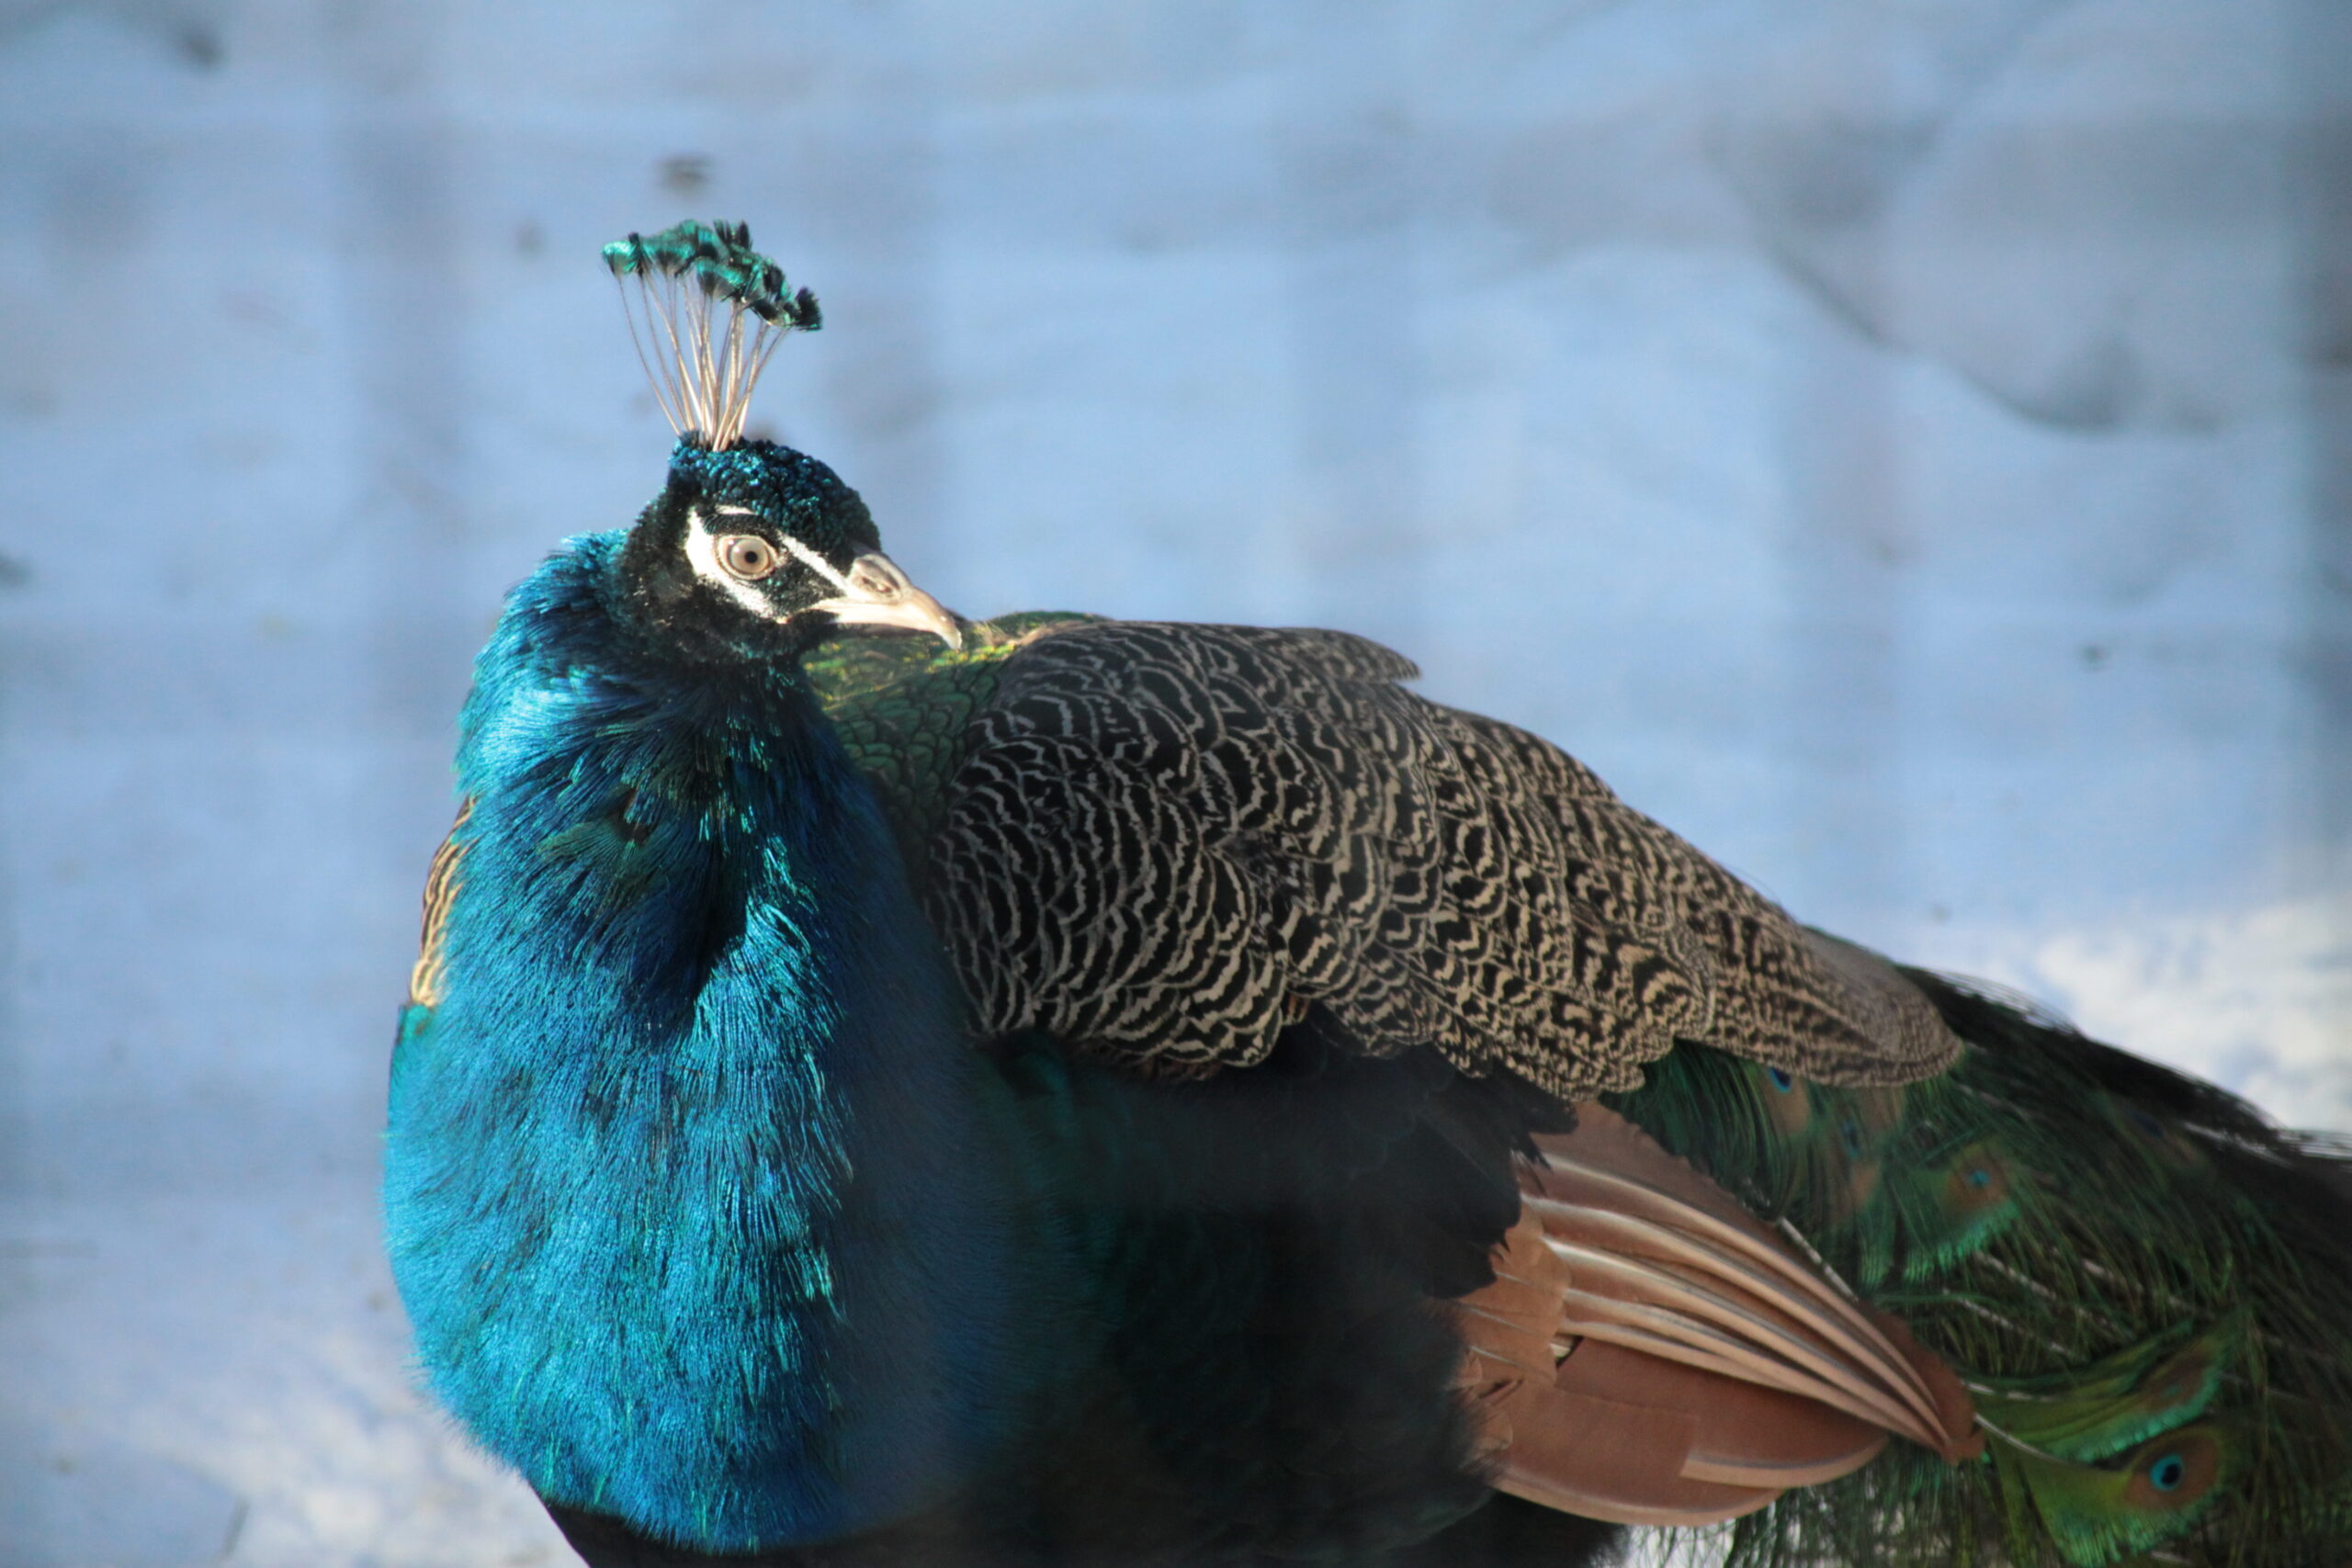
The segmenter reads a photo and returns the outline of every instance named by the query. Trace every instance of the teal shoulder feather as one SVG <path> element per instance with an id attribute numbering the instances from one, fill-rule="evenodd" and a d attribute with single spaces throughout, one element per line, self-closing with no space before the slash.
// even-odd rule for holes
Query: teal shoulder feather
<path id="1" fill-rule="evenodd" d="M 847 632 L 830 637 L 803 660 L 804 671 L 848 752 L 879 798 L 910 869 L 920 874 L 925 845 L 944 815 L 946 787 L 961 752 L 965 726 L 995 695 L 1004 660 L 1042 636 L 1102 618 L 1074 612 L 1022 612 L 967 626 L 963 649 L 951 650 L 928 637 Z"/>

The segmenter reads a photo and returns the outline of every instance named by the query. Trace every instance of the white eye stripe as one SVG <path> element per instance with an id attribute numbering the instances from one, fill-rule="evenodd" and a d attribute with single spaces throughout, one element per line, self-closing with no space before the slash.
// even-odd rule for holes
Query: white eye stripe
<path id="1" fill-rule="evenodd" d="M 717 555 L 717 537 L 709 529 L 710 515 L 758 517 L 753 509 L 726 504 L 691 511 L 685 548 L 689 562 L 696 575 L 722 588 L 741 605 L 769 619 L 782 618 L 768 599 L 750 583 L 725 570 Z M 855 595 L 849 578 L 810 547 L 788 534 L 778 533 L 777 538 L 786 551 L 830 582 L 840 595 Z"/>
<path id="2" fill-rule="evenodd" d="M 786 549 L 805 565 L 826 579 L 843 595 L 851 595 L 853 591 L 849 579 L 818 553 L 789 535 L 779 534 L 778 537 Z"/>
<path id="3" fill-rule="evenodd" d="M 853 592 L 849 579 L 818 553 L 791 536 L 780 533 L 778 536 L 785 549 L 806 566 L 826 579 L 843 595 Z M 756 518 L 759 514 L 752 509 L 731 504 L 718 504 L 711 509 L 721 516 L 741 516 Z"/>

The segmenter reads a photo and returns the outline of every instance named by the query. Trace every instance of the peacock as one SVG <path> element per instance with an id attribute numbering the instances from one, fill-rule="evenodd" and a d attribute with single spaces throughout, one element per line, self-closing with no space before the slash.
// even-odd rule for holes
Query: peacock
<path id="1" fill-rule="evenodd" d="M 2089 1040 L 2019 997 L 1896 964 L 1794 920 L 1539 738 L 1413 695 L 1406 660 L 1349 634 L 1024 614 L 975 623 L 949 612 L 890 560 L 860 496 L 817 458 L 745 433 L 751 390 L 777 344 L 821 316 L 737 223 L 688 223 L 605 247 L 652 387 L 678 436 L 661 491 L 629 527 L 570 538 L 510 594 L 461 713 L 455 825 L 436 855 L 390 1070 L 384 1188 L 388 1248 L 429 1392 L 472 1439 L 522 1475 L 591 1564 L 1571 1564 L 1606 1559 L 1634 1526 L 1698 1527 L 1736 1564 L 2330 1564 L 2352 1562 L 2352 1150 L 2277 1127 L 2228 1093 Z"/>

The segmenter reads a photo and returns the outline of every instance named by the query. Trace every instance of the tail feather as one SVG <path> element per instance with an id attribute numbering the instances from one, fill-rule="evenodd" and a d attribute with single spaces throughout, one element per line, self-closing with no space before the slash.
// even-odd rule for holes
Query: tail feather
<path id="1" fill-rule="evenodd" d="M 2102 1045 L 2001 998 L 1921 972 L 1905 971 L 1971 1050 L 1943 1077 L 1895 1089 L 1838 1090 L 1689 1045 L 1655 1066 L 1644 1089 L 1608 1099 L 1626 1118 L 1713 1179 L 1760 1219 L 1793 1228 L 1867 1305 L 1894 1315 L 1967 1382 L 1986 1442 L 1983 1457 L 1955 1464 L 1906 1442 L 1842 1481 L 1789 1493 L 1735 1528 L 1734 1562 L 1771 1564 L 1839 1557 L 1875 1562 L 2106 1564 L 2154 1551 L 2162 1561 L 2301 1567 L 2352 1559 L 2352 1161 L 2339 1142 L 2281 1131 L 2225 1091 Z"/>

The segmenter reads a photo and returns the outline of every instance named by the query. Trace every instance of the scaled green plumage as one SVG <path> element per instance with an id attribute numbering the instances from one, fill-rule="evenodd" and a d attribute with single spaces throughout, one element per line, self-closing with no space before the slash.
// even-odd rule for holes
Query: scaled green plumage
<path id="1" fill-rule="evenodd" d="M 1967 1381 L 1990 1439 L 1984 1460 L 1953 1470 L 1904 1447 L 1849 1480 L 1799 1493 L 1736 1527 L 1735 1563 L 1802 1563 L 1823 1548 L 1874 1562 L 2106 1564 L 2161 1545 L 2190 1562 L 2306 1564 L 2344 1542 L 2352 1495 L 2352 1281 L 2342 1257 L 2347 1238 L 2312 1229 L 2352 1191 L 2339 1151 L 2281 1134 L 2233 1098 L 1921 972 L 1910 973 L 1973 1046 L 1949 1075 L 1898 1089 L 1846 1090 L 1795 1080 L 1690 1045 L 1652 1068 L 1647 1087 L 1610 1101 L 1765 1215 L 1791 1224 L 1867 1302 L 1896 1314 Z"/>
<path id="2" fill-rule="evenodd" d="M 915 847 L 940 827 L 950 773 L 960 758 L 965 727 L 994 694 L 1001 660 L 1036 636 L 1100 619 L 1070 613 L 1028 612 L 970 626 L 961 650 L 944 650 L 928 639 L 842 636 L 820 645 L 803 663 L 808 677 L 849 752 L 867 776 L 903 844 Z"/>

